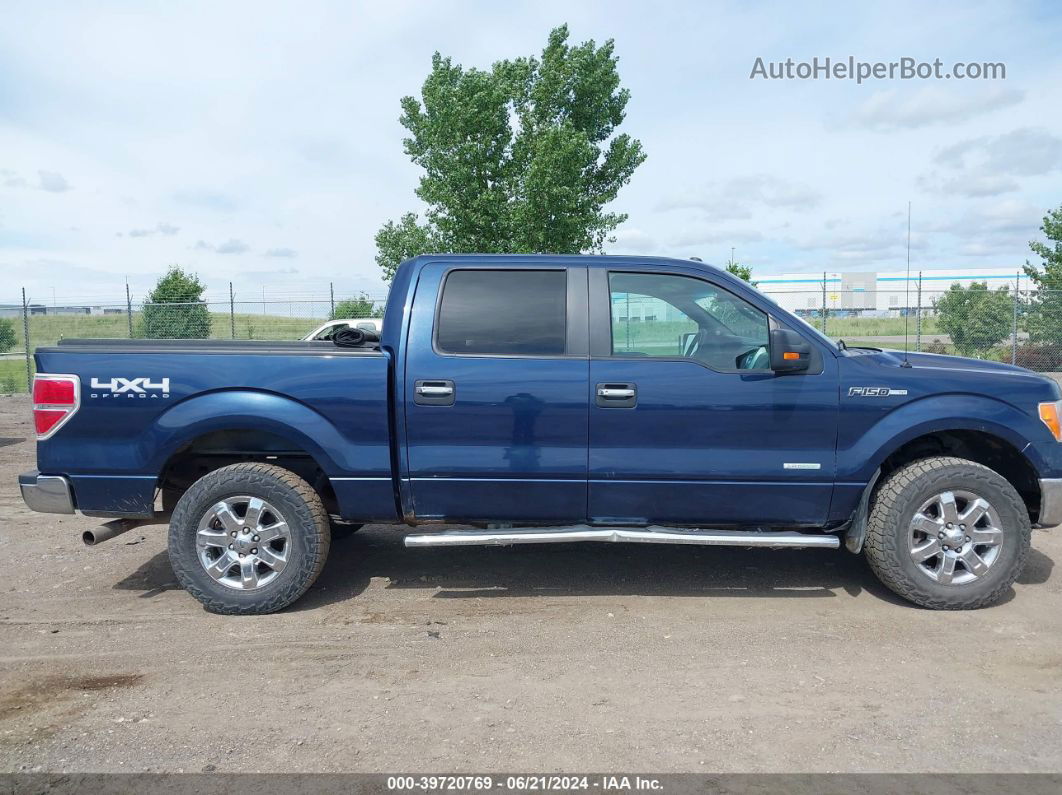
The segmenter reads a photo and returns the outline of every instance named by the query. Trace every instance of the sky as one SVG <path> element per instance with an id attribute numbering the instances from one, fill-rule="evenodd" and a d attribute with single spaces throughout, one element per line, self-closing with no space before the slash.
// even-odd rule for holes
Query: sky
<path id="1" fill-rule="evenodd" d="M 462 2 L 107 2 L 8 2 L 0 5 L 0 303 L 19 301 L 22 286 L 32 302 L 124 300 L 126 281 L 136 299 L 173 263 L 199 273 L 211 297 L 227 297 L 230 280 L 238 297 L 321 296 L 387 292 L 374 261 L 373 235 L 383 222 L 422 208 L 413 193 L 420 173 L 402 152 L 399 99 L 418 92 L 437 50 L 466 66 L 487 67 L 498 59 L 539 53 L 552 26 L 568 23 L 572 41 L 615 39 L 622 82 L 632 93 L 622 130 L 641 140 L 648 157 L 609 209 L 630 214 L 607 252 L 692 257 L 722 265 L 733 254 L 756 273 L 898 270 L 906 265 L 907 203 L 912 207 L 912 268 L 1020 268 L 1046 211 L 1062 204 L 1062 9 L 1058 3 L 964 3 Z M 751 76 L 755 63 L 849 58 L 867 62 L 900 60 L 1005 63 L 1006 79 L 770 80 Z"/>

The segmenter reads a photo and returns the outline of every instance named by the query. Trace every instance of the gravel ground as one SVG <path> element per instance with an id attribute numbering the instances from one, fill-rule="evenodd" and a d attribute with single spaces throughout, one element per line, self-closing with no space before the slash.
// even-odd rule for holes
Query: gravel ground
<path id="1" fill-rule="evenodd" d="M 1062 554 L 1062 531 L 1036 532 L 1028 568 L 1003 605 L 975 612 L 937 613 L 910 607 L 879 586 L 861 559 L 836 551 L 781 551 L 608 545 L 405 551 L 395 529 L 374 526 L 336 544 L 320 582 L 293 608 L 273 616 L 237 618 L 210 615 L 176 585 L 165 554 L 164 528 L 149 527 L 87 550 L 78 539 L 92 519 L 33 514 L 20 503 L 15 475 L 35 466 L 31 424 L 25 395 L 0 400 L 0 771 L 576 771 L 727 772 L 815 771 L 1062 772 L 1062 580 L 1052 569 Z"/>

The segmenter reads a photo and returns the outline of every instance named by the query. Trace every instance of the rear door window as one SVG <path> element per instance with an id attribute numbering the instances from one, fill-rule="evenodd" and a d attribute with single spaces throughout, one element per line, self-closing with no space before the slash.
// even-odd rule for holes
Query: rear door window
<path id="1" fill-rule="evenodd" d="M 564 356 L 566 345 L 566 306 L 567 278 L 565 270 L 477 270 L 453 270 L 445 280 L 437 321 L 436 346 L 440 352 L 459 354 L 542 356 Z"/>

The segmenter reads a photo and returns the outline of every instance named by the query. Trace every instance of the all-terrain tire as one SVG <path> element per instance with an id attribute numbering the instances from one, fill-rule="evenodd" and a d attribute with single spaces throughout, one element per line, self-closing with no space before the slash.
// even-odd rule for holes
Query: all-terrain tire
<path id="1" fill-rule="evenodd" d="M 168 548 L 170 561 L 179 583 L 211 612 L 225 614 L 265 614 L 280 610 L 296 601 L 314 583 L 324 566 L 330 546 L 330 525 L 328 515 L 319 496 L 307 482 L 290 471 L 271 464 L 249 462 L 231 465 L 212 471 L 194 483 L 179 500 L 171 518 Z M 260 498 L 276 508 L 289 528 L 290 539 L 286 565 L 271 581 L 251 590 L 239 590 L 228 587 L 208 575 L 198 556 L 197 535 L 200 522 L 217 502 L 240 495 Z"/>
<path id="2" fill-rule="evenodd" d="M 1030 548 L 1031 532 L 1030 519 L 1025 505 L 1014 487 L 998 473 L 978 463 L 954 457 L 932 457 L 913 462 L 891 473 L 884 481 L 874 497 L 868 520 L 865 555 L 876 576 L 890 589 L 905 599 L 925 608 L 947 610 L 974 609 L 989 606 L 999 601 L 1008 591 L 1023 569 Z M 942 584 L 927 576 L 912 558 L 910 546 L 910 527 L 916 511 L 936 494 L 952 490 L 969 491 L 986 499 L 999 515 L 1004 538 L 997 557 L 985 573 L 971 582 L 956 584 Z"/>

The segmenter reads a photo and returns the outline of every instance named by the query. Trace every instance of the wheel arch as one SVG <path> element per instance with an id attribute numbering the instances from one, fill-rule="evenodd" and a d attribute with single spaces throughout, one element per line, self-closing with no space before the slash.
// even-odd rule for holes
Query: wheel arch
<path id="1" fill-rule="evenodd" d="M 183 402 L 159 417 L 152 429 L 153 445 L 148 470 L 158 473 L 157 486 L 162 492 L 164 508 L 171 508 L 174 501 L 195 479 L 223 466 L 243 461 L 261 461 L 281 466 L 298 474 L 315 488 L 330 508 L 335 508 L 336 498 L 329 479 L 342 471 L 342 464 L 336 461 L 336 451 L 342 452 L 345 446 L 338 430 L 323 416 L 297 401 L 270 393 L 242 390 L 208 394 Z"/>

